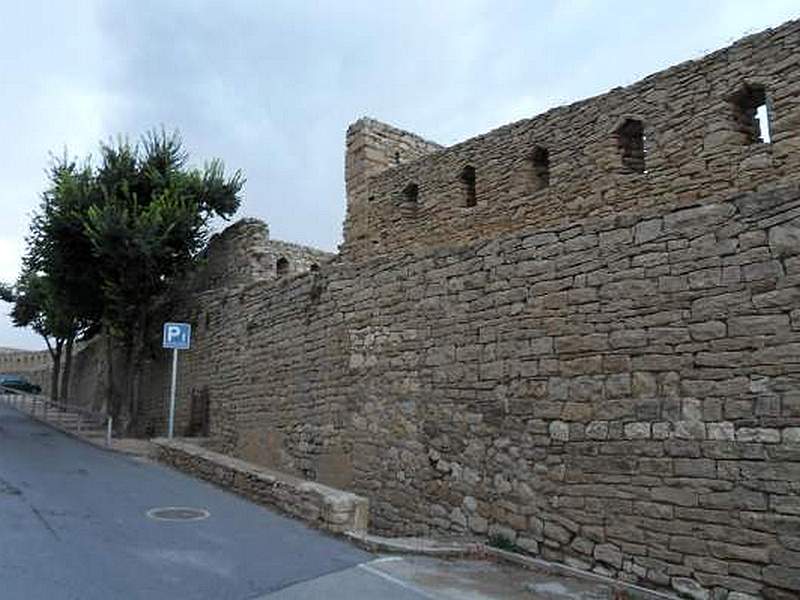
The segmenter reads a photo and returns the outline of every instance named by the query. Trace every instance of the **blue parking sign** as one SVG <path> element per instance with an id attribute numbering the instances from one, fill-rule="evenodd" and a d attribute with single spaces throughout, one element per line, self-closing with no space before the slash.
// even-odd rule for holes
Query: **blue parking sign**
<path id="1" fill-rule="evenodd" d="M 163 327 L 163 348 L 189 350 L 191 337 L 191 325 L 187 323 L 165 323 Z"/>

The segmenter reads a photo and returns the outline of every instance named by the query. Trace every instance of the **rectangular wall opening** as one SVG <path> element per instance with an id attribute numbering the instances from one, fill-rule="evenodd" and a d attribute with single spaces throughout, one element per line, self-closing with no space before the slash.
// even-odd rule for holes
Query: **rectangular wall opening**
<path id="1" fill-rule="evenodd" d="M 476 171 L 474 167 L 470 166 L 465 166 L 460 175 L 460 179 L 463 187 L 464 201 L 464 206 L 469 207 L 473 207 L 477 205 L 476 188 Z"/>
<path id="2" fill-rule="evenodd" d="M 733 97 L 734 107 L 734 117 L 736 126 L 745 136 L 745 140 L 747 144 L 771 143 L 770 113 L 767 94 L 765 86 L 748 84 L 743 86 Z"/>
<path id="3" fill-rule="evenodd" d="M 626 119 L 622 125 L 616 130 L 617 143 L 620 154 L 621 166 L 623 172 L 633 174 L 635 173 L 642 174 L 646 173 L 646 169 L 645 156 L 646 152 L 644 127 L 642 121 L 635 119 Z"/>
<path id="4" fill-rule="evenodd" d="M 528 160 L 529 164 L 529 176 L 532 193 L 548 187 L 550 184 L 550 164 L 549 153 L 547 149 L 537 145 L 533 150 Z"/>

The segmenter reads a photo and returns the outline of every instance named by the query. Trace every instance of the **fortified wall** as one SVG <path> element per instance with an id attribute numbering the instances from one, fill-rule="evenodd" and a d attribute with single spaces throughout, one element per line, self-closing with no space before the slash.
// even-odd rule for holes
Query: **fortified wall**
<path id="1" fill-rule="evenodd" d="M 52 362 L 49 351 L 29 351 L 9 349 L 8 351 L 0 351 L 0 374 L 10 374 L 22 376 L 33 383 L 38 385 L 45 391 L 49 390 L 50 384 L 50 370 Z"/>
<path id="2" fill-rule="evenodd" d="M 209 356 L 202 361 L 187 359 L 187 353 L 181 352 L 179 396 L 187 400 L 179 403 L 176 418 L 176 431 L 186 434 L 201 435 L 207 433 L 210 416 L 208 400 L 208 380 L 217 378 L 224 381 L 225 369 L 203 345 L 202 330 L 213 326 L 213 321 L 226 310 L 225 295 L 257 282 L 273 282 L 282 278 L 315 271 L 334 257 L 331 253 L 300 245 L 271 239 L 267 224 L 255 219 L 243 219 L 212 236 L 200 260 L 200 267 L 183 282 L 181 296 L 186 297 L 175 318 L 182 318 L 194 325 L 193 356 Z M 171 364 L 166 358 L 168 353 L 160 347 L 160 332 L 154 331 L 151 339 L 150 356 L 145 365 L 139 410 L 140 414 L 138 433 L 142 435 L 161 435 L 166 430 L 167 410 Z M 75 348 L 68 400 L 99 410 L 104 409 L 108 383 L 108 365 L 104 338 L 95 338 Z M 29 352 L 15 351 L 0 354 L 0 372 L 17 373 L 42 386 L 45 394 L 49 392 L 51 361 L 48 351 Z M 128 366 L 122 352 L 114 352 L 111 381 L 116 395 L 124 397 Z"/>
<path id="3" fill-rule="evenodd" d="M 799 125 L 797 23 L 792 24 L 750 37 L 699 60 L 683 63 L 629 86 L 496 129 L 446 149 L 372 120 L 361 120 L 348 129 L 346 172 L 348 209 L 343 254 L 353 258 L 432 247 L 441 244 L 462 244 L 529 227 L 568 225 L 587 218 L 600 218 L 631 210 L 656 213 L 670 208 L 712 201 L 797 177 L 800 160 L 797 136 Z M 768 118 L 768 127 L 755 116 L 760 106 Z"/>
<path id="4" fill-rule="evenodd" d="M 9 351 L 4 351 L 0 352 L 0 373 L 8 373 L 21 374 L 48 368 L 51 363 L 51 359 L 49 354 L 46 350 L 42 351 L 26 351 L 9 349 Z"/>
<path id="5" fill-rule="evenodd" d="M 371 529 L 388 534 L 451 534 L 484 538 L 497 535 L 535 555 L 695 598 L 786 600 L 800 595 L 800 27 L 798 20 L 621 89 L 510 125 L 446 149 L 409 133 L 365 118 L 348 129 L 346 171 L 348 206 L 341 252 L 302 273 L 279 269 L 275 255 L 259 259 L 263 227 L 252 220 L 233 226 L 215 241 L 175 317 L 195 324 L 193 348 L 182 354 L 178 424 L 182 432 L 210 435 L 217 450 L 369 496 Z M 146 434 L 163 431 L 169 361 L 157 357 L 151 362 L 142 412 Z M 75 380 L 76 390 L 93 380 L 97 363 L 88 355 Z"/>

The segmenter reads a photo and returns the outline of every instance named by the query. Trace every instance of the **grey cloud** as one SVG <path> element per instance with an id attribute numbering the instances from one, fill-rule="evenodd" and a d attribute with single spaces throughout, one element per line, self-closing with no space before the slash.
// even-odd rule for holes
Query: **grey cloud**
<path id="1" fill-rule="evenodd" d="M 67 145 L 79 155 L 93 148 L 99 138 L 119 133 L 135 135 L 155 126 L 178 127 L 195 159 L 222 157 L 230 168 L 243 168 L 248 180 L 242 214 L 266 218 L 275 237 L 331 249 L 338 245 L 345 206 L 343 178 L 344 133 L 348 124 L 363 115 L 374 116 L 447 145 L 515 119 L 531 116 L 553 106 L 592 95 L 723 45 L 750 30 L 762 29 L 798 15 L 794 0 L 766 2 L 677 0 L 670 3 L 572 0 L 546 1 L 439 0 L 429 1 L 231 2 L 140 0 L 71 5 L 6 3 L 19 31 L 0 25 L 0 62 L 4 82 L 13 81 L 18 91 L 0 97 L 1 114 L 23 113 L 23 119 L 0 121 L 0 138 L 16 142 L 0 149 L 0 176 L 18 188 L 14 194 L 1 190 L 3 204 L 15 217 L 0 229 L 0 238 L 22 238 L 26 214 L 35 204 L 47 151 Z M 0 326 L 0 346 L 9 343 L 8 327 Z"/>

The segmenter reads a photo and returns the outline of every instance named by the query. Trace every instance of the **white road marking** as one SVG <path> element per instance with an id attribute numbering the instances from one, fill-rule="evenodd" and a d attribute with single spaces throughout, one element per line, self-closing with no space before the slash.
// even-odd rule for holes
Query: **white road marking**
<path id="1" fill-rule="evenodd" d="M 368 563 L 364 563 L 369 565 L 389 562 L 402 561 L 404 558 L 397 556 L 387 556 L 389 557 L 384 557 L 372 560 Z"/>
<path id="2" fill-rule="evenodd" d="M 442 600 L 441 597 L 432 595 L 424 590 L 401 580 L 370 566 L 370 563 L 357 564 L 358 568 L 379 577 L 398 586 L 413 592 L 429 600 Z M 377 559 L 371 562 L 388 562 L 384 559 Z M 396 560 L 402 560 L 399 556 Z"/>

